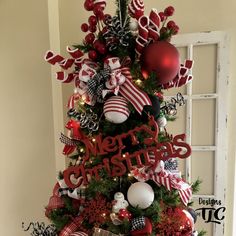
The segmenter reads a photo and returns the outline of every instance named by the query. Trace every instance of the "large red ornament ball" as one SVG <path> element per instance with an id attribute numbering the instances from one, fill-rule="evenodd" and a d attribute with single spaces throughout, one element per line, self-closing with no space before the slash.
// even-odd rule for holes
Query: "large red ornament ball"
<path id="1" fill-rule="evenodd" d="M 174 79 L 177 74 L 179 70 L 180 62 L 180 58 L 179 53 L 175 46 L 165 41 L 159 41 L 151 44 L 146 47 L 143 52 L 140 59 L 141 59 L 142 74 L 145 79 L 147 79 L 151 72 L 152 72 L 156 73 L 157 79 L 158 84 L 164 84 Z"/>

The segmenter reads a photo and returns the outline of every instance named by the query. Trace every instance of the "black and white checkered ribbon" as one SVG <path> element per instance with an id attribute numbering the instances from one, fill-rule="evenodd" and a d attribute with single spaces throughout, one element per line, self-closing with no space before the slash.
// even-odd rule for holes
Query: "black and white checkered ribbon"
<path id="1" fill-rule="evenodd" d="M 110 77 L 110 68 L 106 67 L 108 68 L 105 68 L 93 76 L 87 83 L 87 93 L 92 97 L 96 97 L 96 101 L 102 103 L 103 101 L 102 91 L 105 89 L 105 83 Z"/>
<path id="2" fill-rule="evenodd" d="M 131 231 L 132 229 L 132 231 L 137 230 L 143 229 L 145 226 L 145 217 L 143 216 L 142 216 L 132 219 L 131 223 L 132 227 Z"/>
<path id="3" fill-rule="evenodd" d="M 59 138 L 62 143 L 67 145 L 70 146 L 77 146 L 78 142 L 69 138 L 65 135 L 62 133 L 61 134 L 60 138 Z"/>
<path id="4" fill-rule="evenodd" d="M 85 197 L 85 189 L 79 188 L 73 189 L 75 190 L 68 188 L 59 188 L 58 192 L 59 194 L 59 196 L 68 195 L 70 197 L 77 199 L 82 199 L 80 198 L 84 199 Z"/>
<path id="5" fill-rule="evenodd" d="M 174 171 L 178 170 L 178 163 L 177 159 L 173 158 L 169 159 L 168 160 L 164 162 L 164 169 L 170 171 Z"/>
<path id="6" fill-rule="evenodd" d="M 123 47 L 127 47 L 129 44 L 130 35 L 130 31 L 127 22 L 123 27 L 122 25 L 119 18 L 116 16 L 112 18 L 108 18 L 105 20 L 105 24 L 107 25 L 108 30 L 104 33 L 104 37 L 108 46 L 108 50 L 111 51 L 115 50 L 118 46 L 118 45 L 122 45 Z"/>

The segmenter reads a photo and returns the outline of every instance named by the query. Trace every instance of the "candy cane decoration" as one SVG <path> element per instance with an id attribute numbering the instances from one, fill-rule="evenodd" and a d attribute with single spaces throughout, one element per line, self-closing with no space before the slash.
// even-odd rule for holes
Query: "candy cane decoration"
<path id="1" fill-rule="evenodd" d="M 142 0 L 132 0 L 130 4 L 128 6 L 128 10 L 131 17 L 134 18 L 139 19 L 139 17 L 141 17 L 143 15 L 144 11 L 144 4 Z"/>
<path id="2" fill-rule="evenodd" d="M 46 61 L 52 65 L 58 65 L 64 70 L 62 71 L 56 72 L 56 79 L 61 81 L 63 83 L 69 83 L 74 80 L 75 80 L 78 75 L 78 74 L 74 72 L 68 73 L 65 71 L 69 69 L 74 65 L 77 67 L 80 67 L 83 60 L 83 56 L 84 54 L 78 49 L 73 49 L 69 47 L 67 47 L 67 51 L 71 56 L 72 58 L 65 59 L 65 58 L 58 54 L 55 54 L 55 53 L 51 51 L 47 51 L 44 58 Z"/>
<path id="3" fill-rule="evenodd" d="M 180 68 L 178 73 L 176 77 L 171 81 L 166 84 L 162 85 L 163 89 L 167 89 L 175 87 L 180 87 L 187 84 L 188 83 L 193 79 L 193 77 L 191 73 L 191 70 L 193 66 L 193 61 L 191 60 L 186 60 L 185 63 L 180 65 Z"/>
<path id="4" fill-rule="evenodd" d="M 94 5 L 98 5 L 102 7 L 103 11 L 105 9 L 106 5 L 106 0 L 95 0 L 94 3 Z"/>

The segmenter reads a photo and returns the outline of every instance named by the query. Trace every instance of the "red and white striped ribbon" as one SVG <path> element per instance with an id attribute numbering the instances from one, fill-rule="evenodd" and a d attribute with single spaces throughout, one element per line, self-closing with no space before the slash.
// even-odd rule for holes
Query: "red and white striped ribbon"
<path id="1" fill-rule="evenodd" d="M 141 114 L 144 106 L 147 105 L 152 105 L 151 101 L 147 94 L 142 91 L 138 88 L 128 79 L 126 79 L 125 84 L 124 82 L 120 88 L 119 93 L 129 101 L 130 101 L 139 114 Z"/>
<path id="2" fill-rule="evenodd" d="M 141 114 L 144 106 L 147 105 L 152 105 L 151 101 L 147 94 L 138 88 L 131 82 L 132 80 L 132 76 L 130 72 L 130 68 L 126 67 L 121 67 L 121 65 L 119 61 L 119 58 L 115 57 L 106 60 L 105 63 L 106 64 L 111 68 L 113 74 L 117 71 L 116 70 L 121 71 L 122 76 L 125 76 L 125 81 L 121 84 L 119 84 L 119 93 L 131 103 L 138 112 L 140 114 Z"/>
<path id="3" fill-rule="evenodd" d="M 152 180 L 159 186 L 163 186 L 167 188 L 170 192 L 172 188 L 177 190 L 182 201 L 185 205 L 187 205 L 192 196 L 192 191 L 191 186 L 180 178 L 176 177 L 175 175 L 171 173 L 167 173 L 164 169 L 159 172 L 154 172 L 151 170 L 147 172 L 146 168 L 144 167 L 145 168 L 135 169 L 131 172 L 135 178 L 139 181 L 143 182 L 151 179 Z"/>

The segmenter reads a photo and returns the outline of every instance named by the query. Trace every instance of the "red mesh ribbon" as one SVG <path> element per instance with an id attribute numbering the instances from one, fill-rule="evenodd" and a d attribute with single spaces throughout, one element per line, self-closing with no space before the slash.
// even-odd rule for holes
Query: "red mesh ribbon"
<path id="1" fill-rule="evenodd" d="M 171 81 L 166 84 L 163 85 L 163 89 L 167 89 L 175 87 L 180 87 L 187 84 L 189 82 L 193 79 L 193 77 L 191 73 L 191 70 L 193 66 L 193 61 L 191 60 L 185 60 L 185 63 L 180 65 L 180 68 L 178 73 L 176 77 Z"/>
<path id="2" fill-rule="evenodd" d="M 79 228 L 81 225 L 83 221 L 83 218 L 80 216 L 76 217 L 71 221 L 73 222 L 71 222 L 64 227 L 60 233 L 59 236 L 71 236 L 71 233 L 73 236 L 73 233 L 77 233 L 76 232 Z"/>
<path id="3" fill-rule="evenodd" d="M 48 218 L 52 210 L 62 208 L 65 206 L 64 202 L 59 195 L 59 192 L 58 191 L 60 187 L 61 186 L 57 183 L 54 187 L 53 191 L 53 195 L 50 197 L 48 205 L 47 205 L 45 214 Z"/>
<path id="4" fill-rule="evenodd" d="M 152 9 L 149 16 L 143 16 L 139 18 L 138 25 L 138 35 L 136 39 L 136 52 L 139 58 L 142 53 L 143 49 L 151 42 L 149 41 L 157 41 L 160 35 L 160 26 L 161 20 L 159 15 L 156 9 Z"/>

